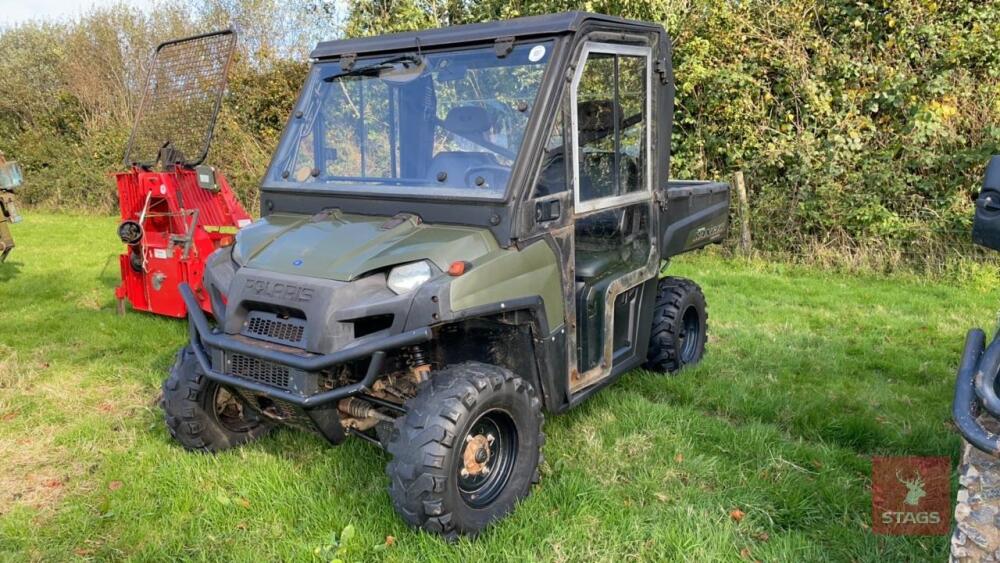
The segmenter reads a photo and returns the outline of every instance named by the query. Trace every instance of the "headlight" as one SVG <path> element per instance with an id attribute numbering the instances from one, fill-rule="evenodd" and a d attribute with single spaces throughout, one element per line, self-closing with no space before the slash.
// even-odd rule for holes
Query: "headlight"
<path id="1" fill-rule="evenodd" d="M 390 272 L 387 281 L 388 288 L 398 294 L 402 294 L 412 291 L 430 279 L 432 275 L 431 267 L 427 261 L 420 261 L 395 267 Z"/>

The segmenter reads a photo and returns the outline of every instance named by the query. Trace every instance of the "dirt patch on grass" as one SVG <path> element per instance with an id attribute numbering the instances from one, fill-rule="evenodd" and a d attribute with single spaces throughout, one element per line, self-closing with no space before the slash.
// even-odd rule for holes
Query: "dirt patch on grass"
<path id="1" fill-rule="evenodd" d="M 32 431 L 31 437 L 22 436 L 13 436 L 6 432 L 0 432 L 0 459 L 4 460 L 4 471 L 0 472 L 0 515 L 4 515 L 16 506 L 25 505 L 40 509 L 54 506 L 72 483 L 73 479 L 83 473 L 82 467 L 65 448 L 58 446 L 54 443 L 55 430 L 51 428 L 39 428 Z M 5 423 L 0 422 L 0 428 Z"/>
<path id="2" fill-rule="evenodd" d="M 18 386 L 24 376 L 19 367 L 16 351 L 9 347 L 0 345 L 0 389 L 13 389 Z"/>
<path id="3" fill-rule="evenodd" d="M 137 437 L 136 419 L 148 409 L 148 395 L 139 384 L 121 381 L 115 374 L 86 369 L 67 370 L 45 367 L 44 377 L 37 377 L 42 368 L 30 370 L 27 364 L 13 356 L 0 360 L 0 429 L 0 458 L 4 471 L 0 472 L 0 517 L 20 505 L 42 510 L 54 507 L 67 492 L 85 490 L 91 486 L 87 469 L 95 467 L 108 452 L 132 447 Z"/>
<path id="4" fill-rule="evenodd" d="M 26 414 L 33 400 L 30 396 L 34 371 L 9 348 L 0 347 L 0 388 L 3 392 L 0 398 L 0 457 L 3 461 L 4 471 L 0 472 L 0 515 L 5 514 L 15 507 L 21 505 L 43 508 L 55 504 L 64 493 L 71 477 L 80 473 L 73 463 L 73 456 L 64 448 L 55 444 L 56 427 L 38 424 Z"/>
<path id="5" fill-rule="evenodd" d="M 107 296 L 107 291 L 102 288 L 95 288 L 76 296 L 76 304 L 81 308 L 93 311 L 98 311 L 102 309 Z"/>

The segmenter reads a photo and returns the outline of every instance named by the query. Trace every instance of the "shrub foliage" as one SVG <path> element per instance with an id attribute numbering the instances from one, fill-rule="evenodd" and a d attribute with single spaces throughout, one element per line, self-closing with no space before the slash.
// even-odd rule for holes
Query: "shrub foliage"
<path id="1" fill-rule="evenodd" d="M 24 196 L 29 204 L 107 212 L 116 206 L 110 174 L 119 167 L 149 54 L 158 40 L 241 20 L 248 39 L 234 69 L 210 161 L 225 170 L 251 208 L 255 207 L 254 193 L 307 68 L 303 54 L 314 37 L 357 36 L 582 8 L 662 23 L 674 38 L 677 93 L 672 176 L 727 179 L 737 170 L 744 171 L 750 193 L 753 231 L 759 249 L 788 252 L 876 250 L 907 257 L 966 250 L 974 194 L 989 156 L 1000 152 L 1000 3 L 969 0 L 788 1 L 670 0 L 351 0 L 343 20 L 325 2 L 293 4 L 262 1 L 246 4 L 216 0 L 193 10 L 159 10 L 152 16 L 125 7 L 97 10 L 73 23 L 23 25 L 0 32 L 0 149 L 22 162 L 28 174 Z"/>

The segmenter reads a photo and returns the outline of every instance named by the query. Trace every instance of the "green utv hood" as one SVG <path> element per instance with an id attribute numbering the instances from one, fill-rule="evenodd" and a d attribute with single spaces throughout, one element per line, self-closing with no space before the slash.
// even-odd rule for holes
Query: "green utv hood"
<path id="1" fill-rule="evenodd" d="M 368 272 L 404 263 L 427 259 L 444 272 L 456 260 L 471 261 L 499 247 L 487 229 L 452 226 L 422 224 L 417 217 L 406 215 L 393 218 L 346 214 L 334 210 L 310 216 L 295 214 L 271 214 L 238 232 L 234 255 L 241 265 L 267 271 L 342 281 L 351 281 Z"/>

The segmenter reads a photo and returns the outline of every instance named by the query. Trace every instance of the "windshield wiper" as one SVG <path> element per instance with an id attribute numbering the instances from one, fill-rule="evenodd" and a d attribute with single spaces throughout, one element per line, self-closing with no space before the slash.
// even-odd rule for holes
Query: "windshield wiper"
<path id="1" fill-rule="evenodd" d="M 402 55 L 365 66 L 359 67 L 330 76 L 323 79 L 324 82 L 332 82 L 340 78 L 348 76 L 375 75 L 384 70 L 391 69 L 395 64 L 402 63 L 408 63 L 421 64 L 423 61 L 422 57 L 416 55 L 409 54 Z"/>

